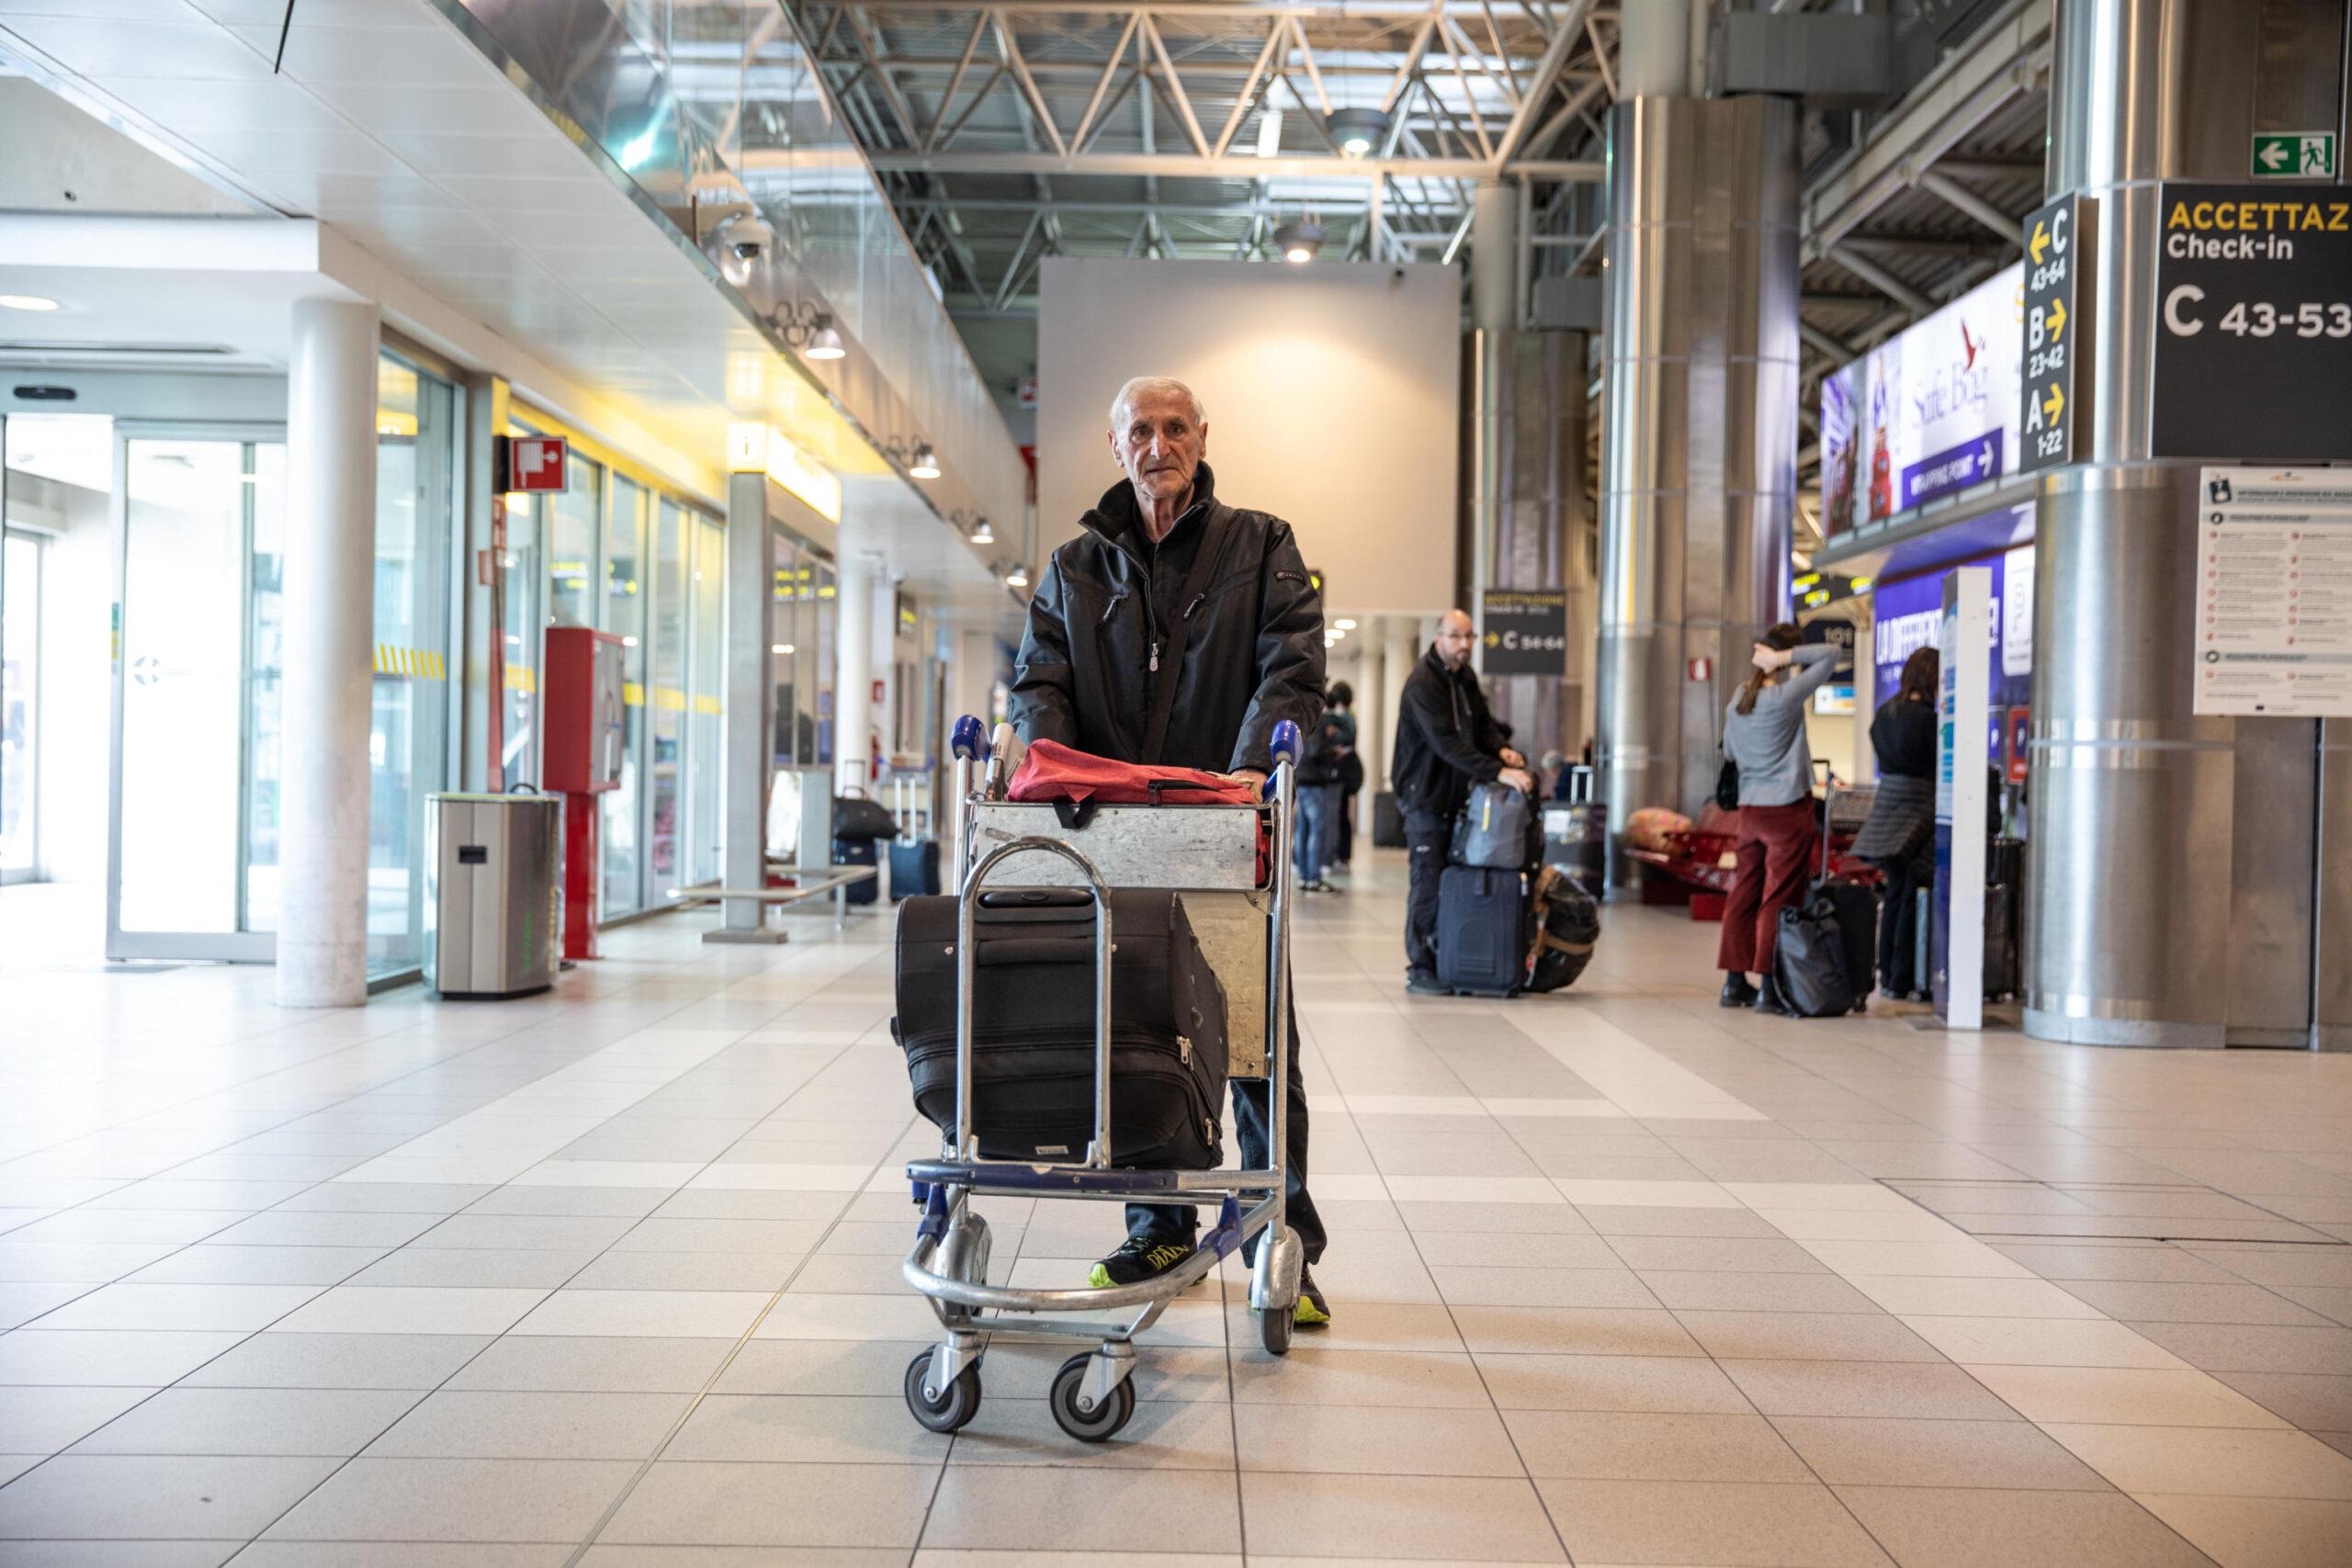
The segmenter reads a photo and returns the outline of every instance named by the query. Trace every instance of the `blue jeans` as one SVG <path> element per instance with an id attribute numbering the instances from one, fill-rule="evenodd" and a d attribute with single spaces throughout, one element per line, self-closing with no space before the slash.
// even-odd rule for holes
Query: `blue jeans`
<path id="1" fill-rule="evenodd" d="M 1302 885 L 1319 880 L 1324 868 L 1332 863 L 1339 813 L 1344 808 L 1341 786 L 1333 783 L 1295 785 L 1298 817 L 1294 831 L 1294 860 L 1296 880 Z"/>

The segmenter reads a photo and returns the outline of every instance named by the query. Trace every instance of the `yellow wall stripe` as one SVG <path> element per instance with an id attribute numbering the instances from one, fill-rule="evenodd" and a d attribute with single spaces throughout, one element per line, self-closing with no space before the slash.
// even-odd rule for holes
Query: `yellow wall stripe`
<path id="1" fill-rule="evenodd" d="M 694 699 L 694 711 L 700 714 L 716 715 L 723 715 L 723 705 L 720 699 L 707 695 L 696 695 Z"/>
<path id="2" fill-rule="evenodd" d="M 399 676 L 414 679 L 446 680 L 446 661 L 440 654 L 427 650 L 379 644 L 374 649 L 374 667 L 376 674 Z"/>

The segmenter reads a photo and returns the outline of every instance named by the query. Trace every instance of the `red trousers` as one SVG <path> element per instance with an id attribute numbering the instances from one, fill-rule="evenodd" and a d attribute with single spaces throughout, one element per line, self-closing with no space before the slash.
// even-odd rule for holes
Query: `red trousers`
<path id="1" fill-rule="evenodd" d="M 1808 797 L 1781 807 L 1743 807 L 1739 813 L 1736 878 L 1726 902 L 1716 965 L 1721 971 L 1770 974 L 1781 908 L 1796 900 L 1804 889 L 1817 840 L 1814 801 Z"/>

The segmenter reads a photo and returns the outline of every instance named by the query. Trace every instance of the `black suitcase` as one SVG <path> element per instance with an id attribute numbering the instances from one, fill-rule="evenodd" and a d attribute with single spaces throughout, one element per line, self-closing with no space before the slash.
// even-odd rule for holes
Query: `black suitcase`
<path id="1" fill-rule="evenodd" d="M 1514 996 L 1523 984 L 1528 947 L 1529 902 L 1523 872 L 1449 864 L 1441 874 L 1437 975 L 1439 984 L 1458 994 L 1505 997 Z"/>
<path id="2" fill-rule="evenodd" d="M 1076 889 L 1016 888 L 985 892 L 978 913 L 974 1010 L 973 1123 L 984 1158 L 1074 1162 L 1084 1159 L 1093 1131 L 1095 1045 L 1094 912 L 1091 895 Z M 1112 1158 L 1119 1164 L 1151 1168 L 1214 1168 L 1222 1159 L 1219 1128 L 1228 1065 L 1224 990 L 1203 955 L 1178 895 L 1163 890 L 1114 889 Z M 916 1109 L 937 1125 L 952 1129 L 956 1113 L 958 899 L 919 896 L 902 904 L 898 919 L 895 1036 L 906 1053 Z"/>
<path id="3" fill-rule="evenodd" d="M 1877 922 L 1880 916 L 1878 893 L 1872 888 L 1839 876 L 1815 883 L 1808 897 L 1826 899 L 1833 909 L 1841 942 L 1848 988 L 1852 996 L 1852 1010 L 1864 1010 L 1876 984 Z"/>
<path id="4" fill-rule="evenodd" d="M 1989 999 L 1998 999 L 2017 994 L 2021 988 L 2018 935 L 2018 899 L 2014 886 L 1996 882 L 1985 888 L 1985 922 L 1983 954 L 1984 995 Z"/>
<path id="5" fill-rule="evenodd" d="M 930 839 L 893 839 L 889 850 L 889 896 L 895 903 L 911 897 L 940 894 L 939 843 Z"/>
<path id="6" fill-rule="evenodd" d="M 879 863 L 875 840 L 870 839 L 846 840 L 836 838 L 831 844 L 831 863 L 836 866 L 854 865 L 876 866 Z M 877 898 L 877 878 L 868 878 L 848 885 L 844 891 L 847 903 L 854 905 L 873 904 Z"/>
<path id="7" fill-rule="evenodd" d="M 1774 951 L 1774 978 L 1782 1003 L 1800 1017 L 1835 1017 L 1852 1010 L 1858 999 L 1849 981 L 1847 945 L 1835 899 L 1825 884 L 1811 890 L 1802 900 L 1781 908 Z"/>
<path id="8" fill-rule="evenodd" d="M 1406 848 L 1402 812 L 1392 791 L 1380 791 L 1375 794 L 1372 841 L 1375 847 L 1393 848 Z"/>

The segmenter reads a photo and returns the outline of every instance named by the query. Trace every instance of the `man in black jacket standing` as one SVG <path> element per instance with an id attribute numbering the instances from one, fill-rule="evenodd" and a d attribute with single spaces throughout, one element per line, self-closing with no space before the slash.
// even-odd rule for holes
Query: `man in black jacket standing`
<path id="1" fill-rule="evenodd" d="M 1263 784 L 1274 726 L 1286 718 L 1308 733 L 1321 712 L 1324 670 L 1322 610 L 1287 523 L 1221 502 L 1204 456 L 1208 423 L 1198 398 L 1179 381 L 1142 377 L 1123 386 L 1110 411 L 1110 447 L 1125 474 L 1081 520 L 1081 535 L 1055 551 L 1032 599 L 1008 714 L 1025 744 L 1046 738 L 1104 758 L 1217 772 Z M 1193 1206 L 1129 1205 L 1127 1242 L 1093 1268 L 1096 1287 L 1130 1283 L 1173 1269 L 1193 1252 L 1198 1217 Z M 1321 1256 L 1327 1236 L 1305 1185 L 1308 1122 L 1294 1012 L 1288 1027 L 1287 1213 L 1310 1266 Z M 1234 1079 L 1235 1121 L 1244 1163 L 1262 1169 L 1268 1156 L 1269 1100 L 1265 1082 Z M 1295 1319 L 1302 1325 L 1329 1322 L 1327 1303 L 1306 1275 Z"/>
<path id="2" fill-rule="evenodd" d="M 1391 769 L 1409 856 L 1407 945 L 1408 990 L 1444 995 L 1436 976 L 1436 943 L 1441 877 L 1449 856 L 1453 826 L 1473 784 L 1498 779 L 1532 795 L 1535 788 L 1522 755 L 1508 745 L 1491 716 L 1476 673 L 1468 667 L 1476 635 L 1470 616 L 1457 609 L 1442 618 L 1435 641 L 1404 683 Z"/>

